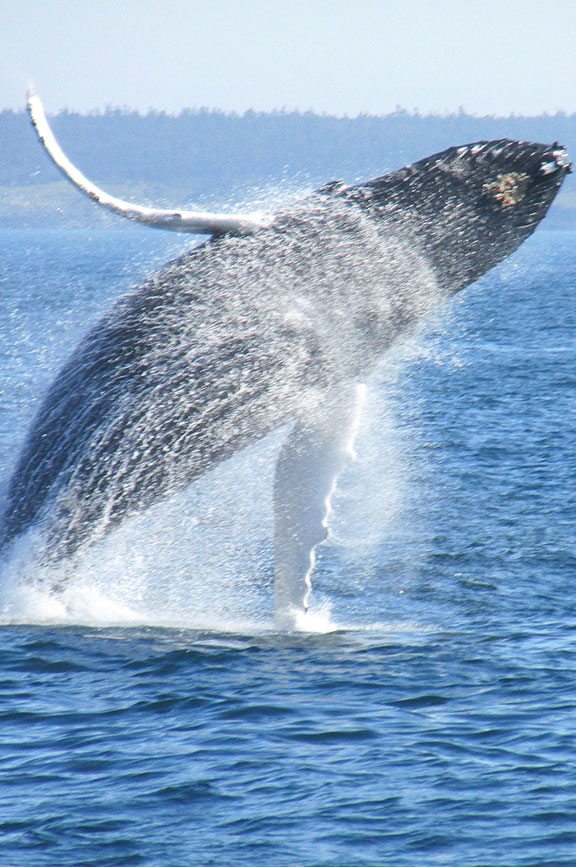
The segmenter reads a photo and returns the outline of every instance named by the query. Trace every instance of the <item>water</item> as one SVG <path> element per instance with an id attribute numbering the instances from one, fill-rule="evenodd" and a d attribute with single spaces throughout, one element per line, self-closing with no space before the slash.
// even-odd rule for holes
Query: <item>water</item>
<path id="1" fill-rule="evenodd" d="M 574 234 L 538 232 L 518 253 L 389 358 L 369 387 L 355 447 L 357 456 L 333 495 L 329 542 L 320 552 L 306 633 L 277 633 L 273 616 L 270 482 L 282 432 L 118 533 L 82 562 L 64 599 L 16 585 L 34 541 L 28 538 L 4 569 L 1 624 L 0 862 L 7 865 L 154 864 L 350 864 L 567 865 L 576 863 L 575 711 L 576 615 L 575 485 L 576 239 Z M 148 232 L 5 232 L 0 233 L 0 347 L 0 463 L 4 488 L 28 423 L 47 384 L 78 338 L 122 290 L 183 246 L 178 239 Z"/>

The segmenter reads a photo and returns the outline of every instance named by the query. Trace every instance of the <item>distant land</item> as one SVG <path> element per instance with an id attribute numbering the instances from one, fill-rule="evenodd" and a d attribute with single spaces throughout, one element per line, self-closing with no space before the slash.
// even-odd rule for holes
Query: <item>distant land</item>
<path id="1" fill-rule="evenodd" d="M 400 109 L 386 116 L 337 117 L 292 111 L 229 113 L 210 109 L 186 110 L 175 116 L 156 111 L 143 115 L 130 110 L 111 108 L 101 113 L 80 114 L 65 111 L 51 118 L 53 128 L 68 156 L 90 179 L 109 192 L 138 203 L 164 207 L 225 208 L 254 205 L 261 208 L 282 194 L 338 179 L 351 182 L 381 174 L 451 146 L 504 137 L 549 143 L 560 141 L 576 159 L 576 114 L 559 113 L 534 117 L 473 117 L 463 112 L 444 116 L 421 115 Z M 105 214 L 69 187 L 41 150 L 25 112 L 0 111 L 0 227 L 126 227 L 126 223 Z M 576 175 L 569 176 L 545 224 L 549 228 L 576 228 Z"/>

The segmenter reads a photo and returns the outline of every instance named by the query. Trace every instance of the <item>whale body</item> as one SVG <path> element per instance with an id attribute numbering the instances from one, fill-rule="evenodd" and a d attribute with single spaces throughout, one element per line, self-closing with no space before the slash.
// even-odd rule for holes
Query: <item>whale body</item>
<path id="1" fill-rule="evenodd" d="M 294 424 L 279 458 L 275 486 L 277 578 L 280 609 L 302 607 L 315 547 L 325 534 L 325 498 L 344 461 L 345 441 L 354 419 L 354 387 L 367 378 L 390 346 L 439 304 L 504 259 L 532 233 L 545 214 L 571 165 L 562 146 L 499 140 L 451 148 L 397 171 L 351 187 L 334 181 L 270 220 L 245 221 L 237 232 L 209 221 L 211 239 L 175 260 L 119 301 L 82 341 L 53 382 L 32 425 L 10 484 L 1 535 L 4 546 L 33 526 L 43 527 L 43 560 L 55 564 L 102 537 L 121 521 L 184 487 L 217 464 L 285 423 Z"/>

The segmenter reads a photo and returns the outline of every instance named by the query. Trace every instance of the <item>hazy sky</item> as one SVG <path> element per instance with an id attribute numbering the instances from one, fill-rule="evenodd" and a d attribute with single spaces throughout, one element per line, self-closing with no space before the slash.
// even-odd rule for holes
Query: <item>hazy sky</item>
<path id="1" fill-rule="evenodd" d="M 0 108 L 22 108 L 27 83 L 34 81 L 50 113 L 65 107 L 82 111 L 121 104 L 145 111 L 151 107 L 177 112 L 184 107 L 212 106 L 230 110 L 296 108 L 336 114 L 387 113 L 397 105 L 426 112 L 445 112 L 464 107 L 468 112 L 501 114 L 576 111 L 576 0 L 359 0 L 95 0 L 0 0 Z"/>

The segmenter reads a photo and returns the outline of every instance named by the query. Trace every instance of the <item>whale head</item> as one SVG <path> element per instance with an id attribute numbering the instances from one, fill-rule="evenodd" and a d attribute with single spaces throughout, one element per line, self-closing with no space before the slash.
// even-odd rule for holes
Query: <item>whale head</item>
<path id="1" fill-rule="evenodd" d="M 566 149 L 557 143 L 546 145 L 504 139 L 451 148 L 400 170 L 359 185 L 354 189 L 369 209 L 385 221 L 400 223 L 405 231 L 411 234 L 431 263 L 441 286 L 451 291 L 457 291 L 475 280 L 510 254 L 531 234 L 545 215 L 565 176 L 571 169 Z"/>

